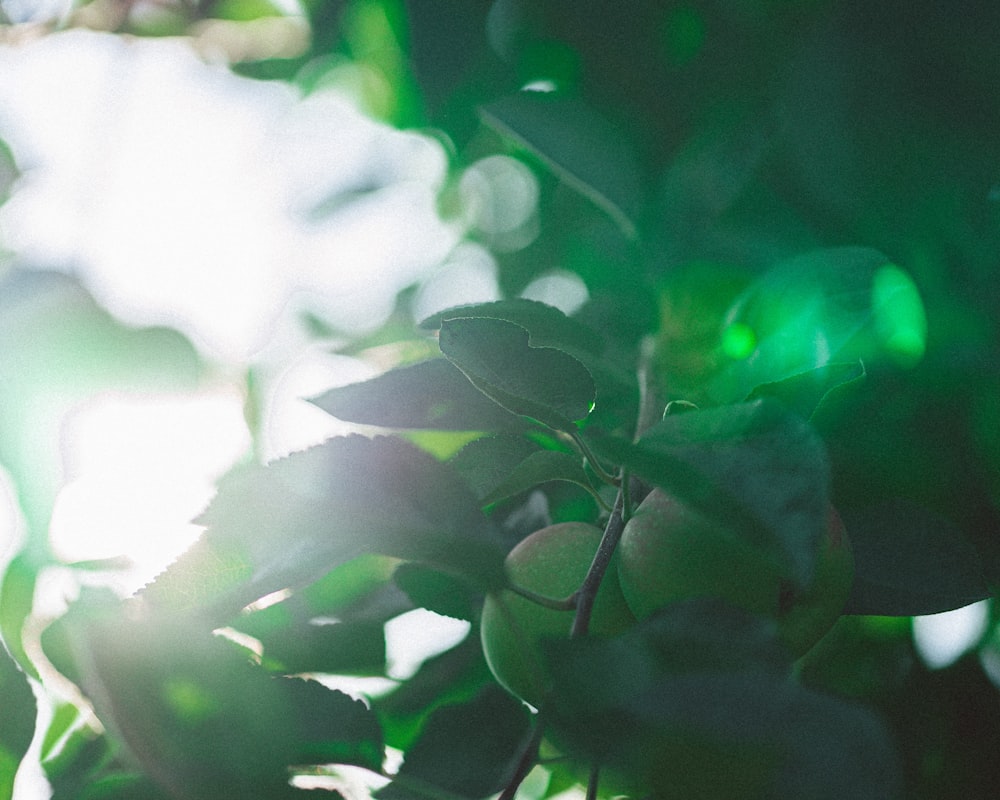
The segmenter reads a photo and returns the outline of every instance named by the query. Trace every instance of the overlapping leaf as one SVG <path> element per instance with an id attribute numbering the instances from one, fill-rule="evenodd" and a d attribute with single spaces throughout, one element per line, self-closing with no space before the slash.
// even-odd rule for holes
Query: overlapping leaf
<path id="1" fill-rule="evenodd" d="M 329 414 L 347 421 L 390 428 L 468 431 L 519 431 L 526 427 L 525 421 L 497 405 L 475 388 L 461 371 L 447 359 L 438 358 L 393 369 L 371 380 L 332 389 L 311 401 Z"/>
<path id="2" fill-rule="evenodd" d="M 556 682 L 546 713 L 558 741 L 571 745 L 577 755 L 589 755 L 613 771 L 618 769 L 658 797 L 710 798 L 733 796 L 888 799 L 900 796 L 899 765 L 885 726 L 868 711 L 805 688 L 790 678 L 788 662 L 776 641 L 774 624 L 708 600 L 674 605 L 615 640 L 583 639 L 550 642 L 548 653 Z"/>
<path id="3" fill-rule="evenodd" d="M 480 113 L 484 121 L 502 134 L 512 138 L 542 159 L 555 174 L 606 212 L 629 239 L 635 236 L 638 217 L 643 197 L 637 164 L 626 135 L 578 98 L 552 93 L 523 91 L 481 107 Z"/>
<path id="4" fill-rule="evenodd" d="M 452 459 L 452 463 L 465 478 L 485 507 L 546 482 L 555 480 L 566 481 L 576 484 L 593 494 L 594 490 L 589 480 L 580 457 L 563 451 L 545 450 L 520 437 L 483 437 L 468 444 Z"/>
<path id="5" fill-rule="evenodd" d="M 129 620 L 118 601 L 87 595 L 56 623 L 59 639 L 67 644 L 79 669 L 76 679 L 95 707 L 98 716 L 114 738 L 126 746 L 145 772 L 171 796 L 202 800 L 224 796 L 282 798 L 296 796 L 288 781 L 290 767 L 333 762 L 380 769 L 382 758 L 382 734 L 374 714 L 364 704 L 315 684 L 296 679 L 275 678 L 251 662 L 247 651 L 208 631 L 193 629 L 185 618 Z"/>
<path id="6" fill-rule="evenodd" d="M 555 429 L 569 431 L 574 429 L 573 421 L 585 418 L 593 407 L 595 387 L 592 375 L 581 362 L 564 351 L 549 347 L 537 347 L 530 344 L 528 331 L 521 326 L 501 319 L 464 317 L 445 320 L 440 329 L 440 347 L 445 356 L 460 369 L 479 390 L 510 412 L 539 421 Z"/>
<path id="7" fill-rule="evenodd" d="M 724 528 L 753 545 L 788 578 L 801 585 L 807 585 L 814 567 L 815 547 L 827 517 L 829 470 L 823 443 L 807 423 L 775 402 L 756 401 L 727 407 L 669 415 L 635 443 L 608 437 L 593 440 L 594 447 L 609 460 L 627 466 L 634 474 L 667 491 L 723 524 Z"/>
<path id="8" fill-rule="evenodd" d="M 512 775 L 521 747 L 530 735 L 529 714 L 524 706 L 497 685 L 487 687 L 468 702 L 442 707 L 431 714 L 417 739 L 407 751 L 406 758 L 394 781 L 374 794 L 380 800 L 426 800 L 443 796 L 477 798 L 487 797 L 501 790 Z"/>
<path id="9" fill-rule="evenodd" d="M 841 387 L 862 379 L 865 375 L 864 365 L 860 360 L 849 363 L 834 363 L 771 383 L 758 385 L 751 393 L 747 400 L 771 398 L 781 401 L 787 408 L 806 419 L 810 418 L 831 393 Z"/>
<path id="10" fill-rule="evenodd" d="M 541 302 L 522 298 L 511 298 L 505 300 L 452 307 L 432 315 L 420 322 L 420 327 L 426 330 L 439 330 L 445 320 L 459 318 L 488 318 L 504 320 L 520 326 L 529 331 L 532 344 L 537 347 L 552 347 L 564 350 L 581 358 L 599 355 L 604 347 L 604 343 L 594 330 L 552 306 Z"/>
<path id="11" fill-rule="evenodd" d="M 475 499 L 449 466 L 397 438 L 350 436 L 336 439 L 265 466 L 252 466 L 235 471 L 220 483 L 218 495 L 200 521 L 209 527 L 200 542 L 136 597 L 136 602 L 154 611 L 195 611 L 220 623 L 247 604 L 279 589 L 308 585 L 339 565 L 364 553 L 379 553 L 428 563 L 486 588 L 503 583 L 503 550 Z"/>

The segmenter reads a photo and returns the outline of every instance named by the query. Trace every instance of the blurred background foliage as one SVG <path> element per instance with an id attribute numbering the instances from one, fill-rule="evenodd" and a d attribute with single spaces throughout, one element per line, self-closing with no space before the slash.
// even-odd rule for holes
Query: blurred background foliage
<path id="1" fill-rule="evenodd" d="M 556 302 L 599 332 L 628 371 L 644 336 L 655 336 L 664 398 L 712 403 L 705 379 L 745 347 L 723 316 L 743 291 L 775 264 L 822 247 L 863 246 L 882 251 L 900 270 L 886 275 L 886 307 L 905 310 L 888 328 L 906 333 L 881 359 L 865 360 L 866 380 L 841 387 L 815 420 L 833 461 L 833 494 L 850 528 L 875 528 L 880 518 L 918 506 L 938 518 L 947 540 L 971 549 L 981 570 L 969 583 L 994 587 L 1000 577 L 1000 338 L 997 334 L 1000 246 L 1000 6 L 978 2 L 823 0 L 636 0 L 625 5 L 601 0 L 303 0 L 300 6 L 259 0 L 95 0 L 63 8 L 0 2 L 4 49 L 89 28 L 122 38 L 179 39 L 208 61 L 253 81 L 276 82 L 307 98 L 333 90 L 387 128 L 416 132 L 442 151 L 447 166 L 432 184 L 435 212 L 450 235 L 439 256 L 397 281 L 392 309 L 351 330 L 323 313 L 322 302 L 298 315 L 297 351 L 260 347 L 239 360 L 208 353 L 191 333 L 119 320 L 91 296 L 85 271 L 32 263 L 7 238 L 0 274 L 0 460 L 10 477 L 14 523 L 0 595 L 0 630 L 11 657 L 0 664 L 0 779 L 27 748 L 19 721 L 36 713 L 15 666 L 34 677 L 29 629 L 43 575 L 65 568 L 66 557 L 51 548 L 53 509 L 73 472 L 59 439 L 64 416 L 98 391 L 178 391 L 239 374 L 236 408 L 250 432 L 205 469 L 212 480 L 259 445 L 268 403 L 305 339 L 352 360 L 355 379 L 426 355 L 427 344 L 413 330 L 414 322 L 454 302 L 525 296 Z M 848 616 L 801 667 L 805 683 L 863 700 L 882 711 L 901 745 L 910 799 L 988 798 L 1000 780 L 1000 647 L 995 608 L 987 602 L 941 664 L 920 648 L 924 619 Z M 404 747 L 427 718 L 413 697 L 436 697 L 465 651 L 454 651 L 402 692 L 383 702 L 395 727 L 389 738 Z M 358 205 L 400 176 L 373 169 L 309 207 L 318 219 Z M 32 166 L 6 145 L 0 152 L 0 199 L 14 198 Z M 583 516 L 591 500 L 570 486 L 549 495 L 554 518 Z M 458 267 L 485 255 L 493 269 L 484 289 L 467 282 L 451 293 Z M 408 605 L 395 596 L 379 601 L 376 627 Z M 73 567 L 76 585 L 112 566 L 104 562 Z M 457 443 L 427 435 L 422 444 L 446 451 Z M 381 659 L 367 639 L 365 671 Z"/>

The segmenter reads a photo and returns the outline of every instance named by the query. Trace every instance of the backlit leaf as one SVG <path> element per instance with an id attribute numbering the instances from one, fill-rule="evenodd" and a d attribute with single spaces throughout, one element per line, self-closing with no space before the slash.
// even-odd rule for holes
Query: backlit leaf
<path id="1" fill-rule="evenodd" d="M 468 431 L 517 431 L 526 428 L 523 420 L 499 407 L 474 387 L 456 366 L 446 359 L 439 358 L 393 369 L 371 380 L 332 389 L 310 401 L 333 416 L 346 421 L 392 428 Z"/>
<path id="2" fill-rule="evenodd" d="M 460 369 L 479 390 L 512 413 L 528 417 L 560 430 L 573 430 L 573 421 L 587 417 L 593 405 L 595 392 L 594 382 L 590 373 L 582 363 L 564 351 L 549 347 L 535 347 L 530 344 L 528 331 L 519 325 L 502 320 L 489 318 L 457 318 L 443 321 L 440 333 L 440 347 L 445 356 Z"/>
<path id="3" fill-rule="evenodd" d="M 12 797 L 14 778 L 21 760 L 27 752 L 35 732 L 36 704 L 35 698 L 27 678 L 16 664 L 0 641 L 0 799 L 7 800 Z"/>
<path id="4" fill-rule="evenodd" d="M 209 527 L 202 539 L 134 600 L 150 610 L 195 611 L 220 624 L 245 605 L 277 590 L 306 586 L 339 565 L 368 552 L 424 562 L 486 587 L 502 584 L 504 550 L 476 500 L 450 466 L 395 437 L 340 437 L 262 467 L 255 465 L 236 470 L 222 479 L 216 498 L 199 521 Z"/>
<path id="5" fill-rule="evenodd" d="M 806 419 L 810 418 L 831 392 L 842 386 L 862 379 L 866 373 L 862 361 L 831 364 L 775 382 L 757 386 L 747 399 L 752 400 L 766 398 L 772 398 L 780 401 L 789 409 Z"/>
<path id="6" fill-rule="evenodd" d="M 607 213 L 629 238 L 634 238 L 642 194 L 637 164 L 628 144 L 627 133 L 617 128 L 579 99 L 553 93 L 523 91 L 481 107 L 480 112 L 486 124 L 514 140 L 542 159 L 555 174 Z"/>
<path id="7" fill-rule="evenodd" d="M 505 320 L 519 325 L 529 331 L 531 342 L 535 347 L 554 347 L 578 355 L 586 354 L 597 355 L 603 350 L 604 343 L 594 330 L 552 306 L 541 302 L 522 298 L 511 298 L 499 301 L 453 307 L 437 313 L 420 322 L 420 327 L 426 330 L 439 330 L 445 320 L 460 318 L 488 318 Z"/>

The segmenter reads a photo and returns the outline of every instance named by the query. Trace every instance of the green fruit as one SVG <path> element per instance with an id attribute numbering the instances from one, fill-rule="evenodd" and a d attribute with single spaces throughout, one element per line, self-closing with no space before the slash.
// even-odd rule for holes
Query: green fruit
<path id="1" fill-rule="evenodd" d="M 847 599 L 853 577 L 853 561 L 848 538 L 838 515 L 832 510 L 818 557 L 813 583 L 798 595 L 790 591 L 776 567 L 749 544 L 660 490 L 655 490 L 641 503 L 624 529 L 619 550 L 619 573 L 622 590 L 632 612 L 641 620 L 671 602 L 702 597 L 719 598 L 735 606 L 777 620 L 782 639 L 796 657 L 804 653 L 835 623 Z"/>
<path id="2" fill-rule="evenodd" d="M 543 664 L 542 641 L 548 637 L 568 637 L 575 614 L 573 610 L 562 611 L 544 607 L 509 590 L 487 596 L 482 612 L 481 635 L 486 660 L 497 681 L 514 695 L 538 708 L 550 682 Z M 509 553 L 506 560 L 507 575 L 512 584 L 552 599 L 567 598 L 579 589 L 587 573 L 602 537 L 602 531 L 593 525 L 577 522 L 567 522 L 546 527 L 528 536 Z M 596 597 L 590 622 L 590 632 L 599 635 L 614 635 L 622 632 L 635 623 L 620 589 L 616 570 L 613 564 L 606 574 Z"/>
<path id="3" fill-rule="evenodd" d="M 796 656 L 804 654 L 830 629 L 840 616 L 851 590 L 854 573 L 854 563 L 853 552 L 848 534 L 840 517 L 832 505 L 829 510 L 828 526 L 825 530 L 818 554 L 812 583 L 805 591 L 798 593 L 787 591 L 782 593 L 779 611 L 779 629 L 782 638 Z"/>

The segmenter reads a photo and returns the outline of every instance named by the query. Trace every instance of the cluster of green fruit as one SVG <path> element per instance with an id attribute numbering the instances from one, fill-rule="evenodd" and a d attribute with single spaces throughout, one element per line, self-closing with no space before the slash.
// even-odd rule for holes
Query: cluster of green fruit
<path id="1" fill-rule="evenodd" d="M 816 562 L 813 581 L 806 590 L 794 593 L 769 562 L 700 514 L 660 490 L 651 491 L 626 524 L 611 568 L 605 575 L 594 603 L 589 630 L 596 635 L 617 635 L 672 602 L 703 597 L 718 597 L 737 607 L 775 619 L 780 637 L 794 658 L 805 654 L 832 626 L 844 608 L 852 584 L 854 564 L 849 538 L 837 512 L 831 507 Z M 547 606 L 511 590 L 488 596 L 483 608 L 481 630 L 485 658 L 498 681 L 513 694 L 538 708 L 547 688 L 541 642 L 548 637 L 569 636 L 574 616 L 571 602 L 565 610 Z M 580 522 L 567 522 L 544 527 L 521 541 L 506 558 L 509 580 L 521 590 L 551 598 L 569 598 L 581 587 L 603 535 L 598 527 Z"/>

